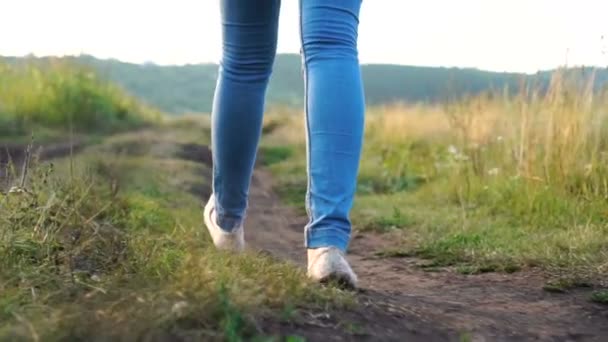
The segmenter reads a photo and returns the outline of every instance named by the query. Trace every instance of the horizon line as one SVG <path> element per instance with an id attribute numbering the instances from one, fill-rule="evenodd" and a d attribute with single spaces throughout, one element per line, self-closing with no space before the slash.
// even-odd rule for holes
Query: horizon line
<path id="1" fill-rule="evenodd" d="M 420 68 L 441 69 L 477 70 L 478 71 L 505 74 L 533 75 L 546 72 L 550 72 L 562 69 L 604 69 L 608 70 L 608 65 L 604 66 L 594 65 L 560 65 L 552 68 L 540 69 L 534 72 L 512 71 L 501 71 L 468 66 L 429 65 L 402 64 L 398 63 L 382 63 L 376 62 L 368 63 L 360 63 L 361 66 L 395 66 Z M 210 65 L 218 65 L 220 62 L 202 62 L 180 63 L 159 63 L 152 60 L 140 62 L 129 61 L 115 57 L 101 57 L 88 53 L 82 52 L 78 54 L 50 55 L 38 55 L 34 53 L 30 53 L 22 55 L 6 55 L 0 54 L 0 58 L 36 58 L 40 59 L 47 58 L 69 58 L 90 57 L 102 61 L 114 61 L 127 64 L 142 66 L 150 65 L 160 67 L 180 67 Z M 290 52 L 280 52 L 275 56 L 300 56 L 300 53 Z"/>

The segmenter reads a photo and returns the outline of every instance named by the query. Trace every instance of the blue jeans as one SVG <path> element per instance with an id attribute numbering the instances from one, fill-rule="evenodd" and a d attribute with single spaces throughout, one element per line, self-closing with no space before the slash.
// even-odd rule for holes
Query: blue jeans
<path id="1" fill-rule="evenodd" d="M 306 227 L 305 244 L 307 248 L 334 247 L 346 250 L 350 239 L 351 223 L 349 216 L 353 203 L 363 138 L 365 108 L 357 45 L 359 14 L 362 0 L 300 0 L 300 18 L 306 103 L 308 186 L 306 204 L 310 220 Z M 230 232 L 244 220 L 248 199 L 248 193 L 260 137 L 266 90 L 276 52 L 280 0 L 221 0 L 223 38 L 223 52 L 214 100 L 212 117 L 213 181 L 218 226 Z"/>

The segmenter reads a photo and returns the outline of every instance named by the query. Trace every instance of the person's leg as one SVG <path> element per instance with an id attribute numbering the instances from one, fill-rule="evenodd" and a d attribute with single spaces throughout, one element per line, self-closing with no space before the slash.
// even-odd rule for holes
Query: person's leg
<path id="1" fill-rule="evenodd" d="M 223 38 L 223 51 L 213 106 L 212 119 L 213 185 L 214 196 L 212 198 L 217 225 L 228 233 L 242 225 L 247 205 L 249 187 L 260 137 L 266 90 L 271 72 L 276 50 L 280 0 L 221 0 L 221 7 Z"/>
<path id="2" fill-rule="evenodd" d="M 307 204 L 310 220 L 306 228 L 306 245 L 308 249 L 331 247 L 346 251 L 350 238 L 351 226 L 349 216 L 355 192 L 362 144 L 364 125 L 364 98 L 357 47 L 359 15 L 362 0 L 300 0 L 302 44 L 305 70 L 306 88 L 306 108 L 308 151 L 308 172 L 309 180 L 307 198 Z"/>

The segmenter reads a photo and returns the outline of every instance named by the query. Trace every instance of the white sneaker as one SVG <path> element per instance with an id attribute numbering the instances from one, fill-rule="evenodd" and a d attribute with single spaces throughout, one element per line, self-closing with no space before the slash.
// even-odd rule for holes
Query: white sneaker
<path id="1" fill-rule="evenodd" d="M 238 252 L 242 252 L 245 246 L 244 235 L 244 229 L 242 224 L 232 232 L 227 232 L 223 230 L 217 225 L 216 220 L 215 199 L 212 194 L 204 210 L 204 221 L 206 226 L 217 249 Z"/>
<path id="2" fill-rule="evenodd" d="M 337 282 L 339 285 L 353 289 L 357 287 L 357 277 L 351 268 L 341 250 L 334 247 L 322 247 L 324 248 L 308 249 L 308 277 L 318 282 L 322 283 Z"/>

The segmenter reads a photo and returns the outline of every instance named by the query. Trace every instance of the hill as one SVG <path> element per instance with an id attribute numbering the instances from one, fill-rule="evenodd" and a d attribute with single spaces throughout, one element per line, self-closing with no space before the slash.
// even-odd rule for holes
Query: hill
<path id="1" fill-rule="evenodd" d="M 445 100 L 449 97 L 457 98 L 490 90 L 517 89 L 524 79 L 546 90 L 552 71 L 546 71 L 531 75 L 512 73 L 491 72 L 468 68 L 423 67 L 395 65 L 369 64 L 362 67 L 367 103 L 373 105 L 399 101 L 416 102 L 433 102 Z M 93 67 L 103 76 L 119 84 L 127 90 L 150 104 L 170 113 L 201 112 L 210 112 L 217 74 L 218 64 L 203 64 L 176 66 L 161 66 L 150 63 L 144 64 L 127 63 L 116 60 L 104 60 L 86 55 L 75 57 L 64 57 Z M 283 105 L 291 107 L 301 107 L 303 103 L 303 85 L 299 55 L 294 54 L 279 54 L 274 65 L 274 72 L 269 87 L 267 103 L 271 105 Z M 608 70 L 600 70 L 597 74 L 598 86 L 605 84 L 608 79 Z M 574 69 L 578 72 L 584 69 Z M 15 57 L 8 60 L 15 61 Z"/>
<path id="2" fill-rule="evenodd" d="M 142 105 L 139 100 L 112 82 L 91 72 L 91 68 L 68 60 L 53 61 L 53 63 L 29 59 L 8 63 L 0 58 L 0 141 L 6 140 L 13 141 L 17 137 L 27 135 L 34 127 L 37 134 L 37 139 L 46 134 L 62 136 L 71 126 L 73 131 L 91 133 L 116 132 L 122 129 L 130 129 L 156 120 L 161 117 L 158 110 Z"/>

